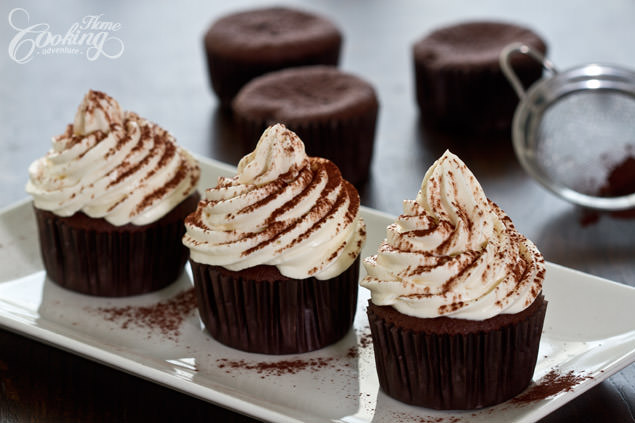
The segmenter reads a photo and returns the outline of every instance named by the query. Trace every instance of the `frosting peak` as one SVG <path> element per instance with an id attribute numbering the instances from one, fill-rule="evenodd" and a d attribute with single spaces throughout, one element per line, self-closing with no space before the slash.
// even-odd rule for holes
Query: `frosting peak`
<path id="1" fill-rule="evenodd" d="M 297 135 L 281 124 L 277 124 L 266 129 L 257 144 L 255 150 L 241 159 L 238 165 L 238 182 L 246 184 L 264 185 L 281 177 L 287 179 L 295 179 L 300 169 L 307 166 L 308 160 L 304 145 Z"/>
<path id="2" fill-rule="evenodd" d="M 29 168 L 29 179 L 26 189 L 33 197 L 35 207 L 53 212 L 59 216 L 70 216 L 80 211 L 92 218 L 102 218 L 117 227 L 126 224 L 145 225 L 160 219 L 195 191 L 200 174 L 197 162 L 188 152 L 178 146 L 173 136 L 157 125 L 131 112 L 122 112 L 117 102 L 106 94 L 91 90 L 84 98 L 75 117 L 74 124 L 68 125 L 66 131 L 52 140 L 52 148 L 45 156 L 33 162 Z"/>
<path id="3" fill-rule="evenodd" d="M 121 125 L 123 122 L 123 113 L 117 101 L 103 92 L 90 90 L 85 96 L 76 113 L 73 125 L 73 131 L 75 135 L 87 135 L 97 131 L 101 131 L 105 133 L 110 132 L 111 125 L 117 124 Z"/>
<path id="4" fill-rule="evenodd" d="M 544 276 L 544 261 L 534 244 L 517 232 L 511 221 L 500 208 L 487 199 L 480 185 L 464 163 L 448 151 L 430 167 L 424 178 L 416 200 L 406 200 L 403 204 L 403 213 L 387 229 L 387 237 L 381 245 L 377 255 L 366 258 L 363 263 L 368 274 L 360 283 L 370 290 L 373 303 L 377 305 L 391 305 L 401 313 L 421 318 L 432 318 L 442 316 L 476 320 L 483 320 L 501 313 L 517 313 L 528 307 L 540 293 Z"/>
<path id="5" fill-rule="evenodd" d="M 437 221 L 449 222 L 455 229 L 456 237 L 444 246 L 444 253 L 449 255 L 454 254 L 463 249 L 478 250 L 486 243 L 491 236 L 497 216 L 492 210 L 484 191 L 470 170 L 457 156 L 447 151 L 429 168 L 425 175 L 419 192 L 415 201 L 422 206 L 428 216 L 432 217 Z"/>

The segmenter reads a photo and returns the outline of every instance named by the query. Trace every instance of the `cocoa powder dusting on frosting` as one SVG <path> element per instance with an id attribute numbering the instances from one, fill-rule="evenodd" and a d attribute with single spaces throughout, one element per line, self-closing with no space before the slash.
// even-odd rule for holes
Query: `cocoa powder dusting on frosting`
<path id="1" fill-rule="evenodd" d="M 310 228 L 292 241 L 289 244 L 278 250 L 278 253 L 291 248 L 307 239 L 315 232 L 321 228 L 328 220 L 332 218 L 340 206 L 348 198 L 341 193 L 336 199 L 335 203 L 331 203 L 325 196 L 333 189 L 329 190 L 325 189 L 320 198 L 308 213 L 321 214 L 323 210 L 328 210 L 326 214 Z M 298 220 L 284 231 L 280 232 L 276 238 L 280 237 L 291 230 L 297 225 L 301 223 Z M 249 250 L 245 251 L 245 256 L 265 246 L 261 244 Z M 330 177 L 327 186 L 332 183 L 332 179 Z M 262 244 L 270 244 L 274 239 Z M 348 220 L 346 223 L 350 223 Z"/>
<path id="2" fill-rule="evenodd" d="M 311 234 L 319 230 L 322 225 L 334 215 L 338 208 L 345 200 L 344 196 L 339 196 L 334 204 L 331 204 L 326 198 L 320 198 L 310 213 L 321 213 L 320 209 L 328 209 L 328 213 L 324 216 L 305 232 L 292 241 L 286 246 L 283 248 L 288 249 L 300 243 L 311 236 Z"/>
<path id="3" fill-rule="evenodd" d="M 126 122 L 131 121 L 137 122 L 141 131 L 139 141 L 136 145 L 132 147 L 131 153 L 135 153 L 139 151 L 143 148 L 143 141 L 152 138 L 153 131 L 152 126 L 148 123 L 144 123 L 139 116 L 131 112 L 128 113 L 128 118 Z"/>
<path id="4" fill-rule="evenodd" d="M 126 161 L 124 161 L 121 166 L 114 169 L 109 176 L 116 175 L 109 183 L 106 188 L 107 189 L 119 184 L 123 181 L 128 177 L 135 174 L 138 170 L 147 165 L 152 158 L 158 153 L 158 149 L 153 149 L 150 153 L 145 156 L 142 160 L 135 164 L 131 166 L 125 167 L 129 163 Z M 135 148 L 143 142 L 140 140 Z"/>
<path id="5" fill-rule="evenodd" d="M 331 261 L 336 259 L 340 253 L 345 247 L 345 244 L 343 244 L 339 246 L 336 251 L 334 251 L 328 259 L 328 261 Z"/>
<path id="6" fill-rule="evenodd" d="M 324 178 L 324 174 L 320 172 L 316 172 L 315 175 L 308 169 L 302 169 L 297 178 L 307 182 L 306 188 L 297 196 L 292 199 L 281 207 L 275 210 L 267 220 L 267 223 L 273 222 L 280 216 L 286 212 L 294 208 L 303 201 L 306 197 Z"/>
<path id="7" fill-rule="evenodd" d="M 426 229 L 417 229 L 409 231 L 406 235 L 409 235 L 415 237 L 423 237 L 428 235 L 432 233 L 437 230 L 438 226 L 436 223 Z"/>
<path id="8" fill-rule="evenodd" d="M 448 262 L 454 259 L 454 257 L 446 256 L 438 256 L 440 257 L 433 256 L 429 256 L 435 260 L 434 264 L 426 265 L 420 265 L 414 268 L 408 267 L 407 272 L 403 273 L 407 276 L 410 277 L 418 275 L 443 265 Z"/>
<path id="9" fill-rule="evenodd" d="M 108 184 L 107 188 L 119 184 L 129 176 L 134 174 L 140 169 L 144 168 L 158 153 L 163 153 L 157 165 L 150 170 L 142 179 L 145 180 L 152 176 L 158 169 L 162 169 L 177 152 L 176 146 L 169 138 L 167 132 L 157 129 L 158 132 L 153 135 L 151 127 L 147 125 L 143 125 L 142 134 L 137 143 L 133 148 L 131 152 L 140 151 L 146 139 L 152 138 L 154 142 L 154 146 L 143 159 L 134 165 L 127 168 L 123 166 L 114 169 L 114 172 L 121 172 Z M 169 187 L 165 186 L 164 192 L 165 192 L 177 185 L 174 184 Z M 145 207 L 138 206 L 136 210 L 141 210 Z M 182 173 L 181 179 L 185 177 L 185 172 Z M 131 216 L 137 213 L 134 211 Z"/>
<path id="10" fill-rule="evenodd" d="M 67 124 L 65 131 L 61 134 L 52 138 L 55 142 L 59 142 L 60 140 L 67 139 L 66 143 L 67 147 L 69 142 L 72 137 L 73 139 L 74 133 L 73 128 L 73 124 Z"/>
<path id="11" fill-rule="evenodd" d="M 161 145 L 165 146 L 164 152 L 159 161 L 157 167 L 160 168 L 164 167 L 175 155 L 178 152 L 175 145 L 170 138 L 171 138 L 167 132 L 157 127 L 153 139 L 155 146 Z"/>
<path id="12" fill-rule="evenodd" d="M 437 247 L 434 251 L 435 254 L 443 254 L 451 243 L 453 239 L 451 238 L 453 237 L 448 237 L 442 241 Z M 453 226 L 450 222 L 443 220 L 444 221 L 440 221 L 438 226 L 442 226 L 453 227 Z"/>
<path id="13" fill-rule="evenodd" d="M 458 272 L 446 281 L 443 285 L 441 292 L 446 293 L 451 291 L 456 282 L 461 279 L 464 274 L 469 271 L 470 268 L 476 264 L 478 259 L 482 253 L 477 251 L 465 251 L 464 255 L 471 258 L 470 262 L 465 266 L 461 268 Z"/>
<path id="14" fill-rule="evenodd" d="M 87 95 L 88 100 L 86 107 L 86 113 L 90 113 L 94 112 L 96 105 L 99 105 L 99 100 L 108 100 L 108 96 L 103 92 L 94 90 L 90 90 Z M 110 121 L 110 116 L 108 116 Z"/>
<path id="15" fill-rule="evenodd" d="M 146 208 L 152 205 L 156 201 L 162 198 L 179 184 L 190 172 L 187 166 L 183 165 L 177 172 L 174 177 L 165 184 L 158 189 L 144 197 L 135 210 L 131 212 L 131 216 L 138 214 Z"/>
<path id="16" fill-rule="evenodd" d="M 453 312 L 463 307 L 465 302 L 461 301 L 457 301 L 449 304 L 441 305 L 439 308 L 439 312 L 440 314 L 444 314 L 449 312 Z"/>
<path id="17" fill-rule="evenodd" d="M 347 182 L 344 184 L 348 195 L 348 197 L 351 201 L 346 215 L 347 219 L 345 222 L 347 224 L 353 222 L 358 213 L 359 209 L 360 203 L 359 197 L 356 190 L 352 184 Z"/>
<path id="18" fill-rule="evenodd" d="M 278 239 L 282 237 L 299 224 L 299 220 L 289 224 L 282 222 L 272 222 L 267 228 L 261 232 L 253 232 L 244 234 L 243 239 L 247 239 L 264 234 L 271 235 L 266 240 L 251 248 L 247 249 L 241 253 L 241 256 L 248 256 L 270 244 L 274 243 Z"/>
<path id="19" fill-rule="evenodd" d="M 119 200 L 113 203 L 107 210 L 107 212 L 111 212 L 119 205 L 125 201 L 128 197 L 127 193 L 126 195 L 122 196 Z"/>
<path id="20" fill-rule="evenodd" d="M 327 181 L 319 199 L 308 214 L 321 215 L 323 210 L 328 210 L 326 215 L 305 232 L 292 241 L 289 245 L 285 246 L 284 249 L 288 249 L 298 244 L 309 237 L 332 215 L 334 214 L 340 204 L 345 201 L 344 192 L 340 193 L 334 205 L 328 199 L 328 194 L 338 187 L 343 181 L 339 172 L 331 162 L 318 158 L 310 158 L 313 174 L 320 176 L 313 178 L 318 183 L 323 171 L 326 173 Z M 282 222 L 272 222 L 267 230 L 277 233 L 275 237 L 270 238 L 255 246 L 242 252 L 242 256 L 247 256 L 257 251 L 274 242 L 293 229 L 302 222 L 298 220 L 288 225 L 282 225 Z M 288 203 L 282 207 L 273 212 L 267 221 L 271 221 L 271 218 L 287 211 L 292 206 Z M 351 194 L 347 190 L 345 194 Z M 284 227 L 283 231 L 280 227 Z"/>
<path id="21" fill-rule="evenodd" d="M 76 135 L 74 134 L 67 140 L 65 148 L 69 149 L 82 142 L 86 138 L 82 135 Z M 102 131 L 98 130 L 93 132 L 88 136 L 95 138 L 95 145 L 106 138 L 108 134 Z M 82 157 L 90 150 L 88 149 L 82 153 L 77 156 L 80 158 Z"/>
<path id="22" fill-rule="evenodd" d="M 266 205 L 281 195 L 283 188 L 289 184 L 281 179 L 279 179 L 271 182 L 266 186 L 269 194 L 262 199 L 241 209 L 236 212 L 237 215 L 250 213 Z"/>
<path id="23" fill-rule="evenodd" d="M 200 206 L 192 213 L 188 215 L 185 219 L 185 223 L 190 225 L 199 227 L 205 231 L 209 230 L 209 226 L 208 228 L 203 221 L 201 216 L 203 212 L 203 207 Z M 203 204 L 206 202 L 203 200 L 198 204 Z"/>
<path id="24" fill-rule="evenodd" d="M 132 140 L 132 136 L 129 134 L 127 134 L 123 137 L 119 138 L 115 146 L 114 146 L 107 151 L 104 156 L 104 159 L 108 159 L 123 148 L 123 146 Z"/>

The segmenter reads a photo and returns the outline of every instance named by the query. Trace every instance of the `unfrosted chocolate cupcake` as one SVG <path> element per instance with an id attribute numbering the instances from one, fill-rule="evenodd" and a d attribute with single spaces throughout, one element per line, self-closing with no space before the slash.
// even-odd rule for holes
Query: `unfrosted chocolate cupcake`
<path id="1" fill-rule="evenodd" d="M 223 107 L 229 107 L 231 101 L 242 86 L 252 79 L 263 74 L 284 68 L 309 65 L 338 65 L 342 39 L 341 32 L 330 20 L 312 13 L 285 7 L 271 7 L 251 10 L 230 14 L 214 22 L 206 34 L 204 42 L 211 84 Z"/>
<path id="2" fill-rule="evenodd" d="M 360 250 L 365 239 L 365 224 L 359 213 L 359 196 L 354 187 L 343 179 L 337 167 L 329 160 L 306 156 L 301 140 L 292 132 L 279 123 L 264 132 L 255 150 L 240 161 L 237 175 L 232 178 L 220 178 L 217 186 L 207 190 L 196 211 L 186 219 L 187 232 L 182 242 L 190 249 L 190 258 L 201 319 L 212 336 L 223 344 L 245 351 L 269 354 L 301 353 L 321 348 L 340 340 L 351 329 L 356 309 Z"/>
<path id="3" fill-rule="evenodd" d="M 373 149 L 376 123 L 379 105 L 375 91 L 371 84 L 358 77 L 327 66 L 309 66 L 273 72 L 255 79 L 249 83 L 239 92 L 232 105 L 237 126 L 245 151 L 250 151 L 264 129 L 277 122 L 283 123 L 297 134 L 303 141 L 309 155 L 326 158 L 334 162 L 342 172 L 343 177 L 359 187 L 368 179 Z"/>
<path id="4" fill-rule="evenodd" d="M 115 100 L 100 91 L 89 91 L 76 113 L 74 123 L 68 126 L 64 133 L 54 138 L 52 148 L 47 155 L 30 164 L 27 191 L 32 195 L 39 233 L 42 258 L 49 278 L 63 287 L 82 293 L 109 297 L 135 295 L 157 290 L 174 281 L 182 272 L 188 255 L 180 241 L 184 233 L 183 219 L 196 208 L 199 197 L 196 188 L 200 172 L 195 159 L 177 145 L 174 139 L 167 131 L 131 112 L 123 112 Z"/>
<path id="5" fill-rule="evenodd" d="M 459 158 L 447 152 L 427 171 L 416 200 L 404 200 L 404 212 L 387 229 L 387 237 L 380 247 L 377 255 L 366 258 L 364 264 L 368 274 L 360 283 L 372 292 L 367 312 L 372 335 L 377 370 L 381 387 L 388 395 L 406 403 L 439 409 L 475 409 L 502 402 L 518 394 L 529 385 L 534 371 L 547 304 L 541 292 L 545 273 L 544 260 L 534 244 L 518 233 L 505 213 L 487 198 L 474 176 Z"/>
<path id="6" fill-rule="evenodd" d="M 503 48 L 513 42 L 521 42 L 546 55 L 546 43 L 532 30 L 513 24 L 498 22 L 478 21 L 462 23 L 437 29 L 415 43 L 413 47 L 416 93 L 416 97 L 423 121 L 427 124 L 457 133 L 501 133 L 510 131 L 513 114 L 519 99 L 500 69 L 499 56 Z M 512 66 L 526 88 L 542 76 L 542 64 L 522 54 L 511 57 Z"/>

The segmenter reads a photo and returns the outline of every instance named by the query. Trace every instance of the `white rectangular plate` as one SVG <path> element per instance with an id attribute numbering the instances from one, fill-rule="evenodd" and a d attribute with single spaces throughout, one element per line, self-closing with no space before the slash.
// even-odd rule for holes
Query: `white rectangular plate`
<path id="1" fill-rule="evenodd" d="M 109 299 L 85 296 L 62 289 L 47 279 L 40 259 L 37 231 L 30 201 L 26 200 L 0 212 L 0 326 L 225 407 L 265 420 L 277 422 L 352 422 L 433 421 L 471 422 L 500 421 L 536 421 L 626 366 L 635 360 L 635 289 L 553 264 L 548 263 L 544 291 L 549 303 L 534 379 L 539 379 L 554 369 L 561 373 L 573 372 L 589 376 L 572 389 L 538 401 L 522 403 L 509 402 L 483 410 L 463 412 L 442 412 L 409 406 L 393 400 L 380 391 L 374 365 L 372 345 L 368 345 L 369 333 L 365 307 L 369 296 L 367 290 L 361 289 L 354 329 L 340 342 L 322 350 L 297 356 L 272 356 L 244 353 L 224 346 L 211 339 L 194 312 L 183 322 L 178 336 L 167 336 L 160 331 L 131 325 L 124 329 L 119 321 L 110 321 L 95 311 L 98 307 L 145 306 L 166 300 L 191 287 L 191 277 L 189 272 L 163 291 L 131 298 Z M 368 240 L 361 256 L 373 255 L 384 236 L 386 227 L 394 219 L 390 216 L 365 208 L 361 211 L 368 227 Z M 235 170 L 230 166 L 200 157 L 202 169 L 201 188 L 214 186 L 219 175 L 231 175 Z M 262 364 L 296 359 L 308 365 L 304 370 L 289 372 L 263 369 Z M 243 365 L 234 368 L 222 365 L 227 360 L 244 361 Z M 356 347 L 359 354 L 351 354 L 351 349 Z"/>

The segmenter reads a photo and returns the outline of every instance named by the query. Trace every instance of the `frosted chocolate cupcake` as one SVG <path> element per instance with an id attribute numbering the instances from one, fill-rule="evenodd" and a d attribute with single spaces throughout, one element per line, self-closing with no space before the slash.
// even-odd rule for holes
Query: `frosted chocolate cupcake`
<path id="1" fill-rule="evenodd" d="M 518 233 L 505 213 L 487 198 L 474 176 L 458 157 L 447 151 L 427 172 L 416 200 L 404 200 L 404 212 L 387 229 L 387 237 L 380 247 L 377 255 L 366 258 L 363 263 L 368 274 L 360 283 L 372 293 L 367 311 L 373 339 L 377 370 L 382 389 L 389 395 L 406 403 L 439 409 L 474 409 L 505 401 L 525 389 L 532 379 L 547 304 L 541 292 L 545 271 L 544 260 L 534 244 Z"/>
<path id="2" fill-rule="evenodd" d="M 140 294 L 159 289 L 174 281 L 183 270 L 188 253 L 180 241 L 184 233 L 183 220 L 196 206 L 200 197 L 196 191 L 200 171 L 195 159 L 178 145 L 167 131 L 131 112 L 123 112 L 116 101 L 102 92 L 89 91 L 78 108 L 73 124 L 68 125 L 66 131 L 52 140 L 52 148 L 45 156 L 31 163 L 26 191 L 32 195 L 39 233 L 42 258 L 49 278 L 61 286 L 82 293 L 101 296 L 124 296 Z"/>
<path id="3" fill-rule="evenodd" d="M 351 329 L 356 307 L 359 264 L 358 257 L 366 235 L 364 221 L 359 215 L 359 196 L 354 187 L 342 178 L 337 166 L 325 159 L 307 156 L 301 141 L 293 132 L 278 123 L 263 133 L 254 151 L 240 161 L 237 175 L 232 178 L 220 178 L 217 186 L 207 190 L 196 211 L 186 219 L 187 232 L 182 241 L 190 250 L 190 258 L 201 319 L 212 336 L 228 346 L 246 351 L 270 354 L 302 353 L 324 347 L 341 339 Z"/>
<path id="4" fill-rule="evenodd" d="M 204 42 L 211 84 L 223 107 L 228 107 L 240 88 L 252 79 L 269 72 L 291 67 L 314 65 L 330 65 L 334 66 L 338 64 L 342 40 L 342 33 L 329 19 L 312 13 L 285 7 L 270 7 L 243 11 L 225 16 L 213 23 L 205 35 Z"/>

